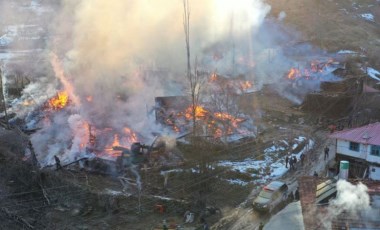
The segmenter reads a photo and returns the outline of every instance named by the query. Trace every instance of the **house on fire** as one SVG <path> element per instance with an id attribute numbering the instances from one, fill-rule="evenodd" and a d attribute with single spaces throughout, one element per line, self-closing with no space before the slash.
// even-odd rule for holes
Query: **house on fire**
<path id="1" fill-rule="evenodd" d="M 330 135 L 330 138 L 336 139 L 336 161 L 339 162 L 343 160 L 349 161 L 350 167 L 349 177 L 365 178 L 367 177 L 373 180 L 380 180 L 380 121 L 375 123 L 360 127 L 336 132 Z"/>

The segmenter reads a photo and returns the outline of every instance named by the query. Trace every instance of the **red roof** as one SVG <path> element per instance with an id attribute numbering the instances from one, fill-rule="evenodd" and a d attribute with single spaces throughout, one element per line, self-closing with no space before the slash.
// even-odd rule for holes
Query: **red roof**
<path id="1" fill-rule="evenodd" d="M 345 130 L 341 131 L 337 131 L 330 135 L 330 138 L 334 138 L 342 140 L 350 141 L 359 143 L 375 145 L 380 145 L 380 122 L 375 122 L 377 123 L 370 124 L 362 127 Z"/>

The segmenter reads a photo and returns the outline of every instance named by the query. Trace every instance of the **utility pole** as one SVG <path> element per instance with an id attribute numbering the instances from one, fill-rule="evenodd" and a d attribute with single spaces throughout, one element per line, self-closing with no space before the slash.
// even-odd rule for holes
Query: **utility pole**
<path id="1" fill-rule="evenodd" d="M 4 94 L 3 79 L 2 69 L 0 67 L 0 99 L 2 100 L 2 104 L 4 109 L 5 118 L 7 126 L 8 128 L 8 116 L 6 107 L 6 103 Z"/>

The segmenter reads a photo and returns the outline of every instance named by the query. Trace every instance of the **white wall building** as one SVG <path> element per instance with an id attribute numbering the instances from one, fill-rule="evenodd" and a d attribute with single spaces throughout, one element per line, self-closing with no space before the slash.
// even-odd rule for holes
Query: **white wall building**
<path id="1" fill-rule="evenodd" d="M 336 159 L 338 162 L 342 160 L 346 160 L 350 162 L 349 175 L 355 177 L 361 177 L 359 178 L 367 177 L 374 180 L 380 180 L 380 122 L 375 123 L 367 125 L 362 127 L 345 130 L 336 132 L 330 135 L 330 138 L 336 139 Z"/>

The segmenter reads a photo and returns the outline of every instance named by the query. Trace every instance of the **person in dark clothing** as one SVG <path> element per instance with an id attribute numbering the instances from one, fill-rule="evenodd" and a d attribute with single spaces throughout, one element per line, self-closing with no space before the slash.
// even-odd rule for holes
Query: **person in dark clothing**
<path id="1" fill-rule="evenodd" d="M 63 168 L 62 167 L 60 163 L 60 160 L 56 154 L 54 157 L 56 164 L 56 170 Z"/>
<path id="2" fill-rule="evenodd" d="M 289 166 L 290 170 L 293 170 L 294 169 L 294 165 L 292 164 L 294 164 L 293 159 L 294 158 L 290 157 L 289 162 Z"/>
<path id="3" fill-rule="evenodd" d="M 299 189 L 298 186 L 294 194 L 294 198 L 295 200 L 299 200 Z"/>
<path id="4" fill-rule="evenodd" d="M 285 159 L 286 167 L 287 168 L 289 167 L 287 166 L 289 161 L 289 156 L 287 154 Z"/>
<path id="5" fill-rule="evenodd" d="M 293 168 L 295 171 L 296 167 L 297 160 L 296 156 L 294 156 L 292 158 L 293 164 Z"/>
<path id="6" fill-rule="evenodd" d="M 209 227 L 205 219 L 202 217 L 201 220 L 202 226 L 202 230 L 209 230 Z"/>
<path id="7" fill-rule="evenodd" d="M 304 162 L 305 156 L 302 152 L 300 156 L 301 166 L 305 165 L 304 164 Z"/>
<path id="8" fill-rule="evenodd" d="M 295 200 L 295 197 L 293 192 L 290 192 L 288 198 L 289 201 L 292 202 Z"/>
<path id="9" fill-rule="evenodd" d="M 259 230 L 263 230 L 264 225 L 261 221 L 258 229 Z"/>
<path id="10" fill-rule="evenodd" d="M 324 150 L 324 160 L 328 159 L 329 153 L 329 149 L 327 145 Z"/>

